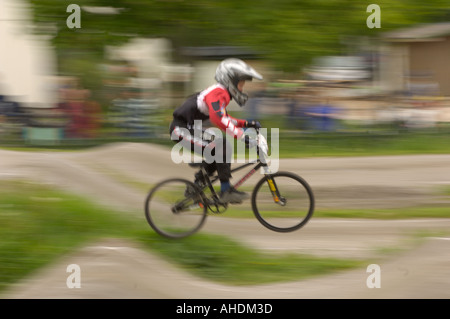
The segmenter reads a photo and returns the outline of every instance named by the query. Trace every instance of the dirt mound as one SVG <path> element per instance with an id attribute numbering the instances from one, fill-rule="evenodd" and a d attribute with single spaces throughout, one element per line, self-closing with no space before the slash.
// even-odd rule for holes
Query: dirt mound
<path id="1" fill-rule="evenodd" d="M 273 252 L 282 251 L 348 258 L 368 258 L 382 267 L 381 288 L 368 289 L 366 283 L 368 275 L 365 268 L 298 282 L 252 287 L 238 287 L 214 284 L 190 275 L 156 256 L 143 251 L 132 243 L 112 241 L 98 243 L 82 249 L 35 274 L 6 293 L 5 298 L 249 298 L 361 298 L 450 298 L 450 239 L 428 239 L 421 247 L 399 254 L 393 259 L 387 260 L 379 253 L 380 249 L 410 248 L 410 237 L 419 232 L 450 233 L 449 219 L 427 219 L 403 221 L 345 220 L 312 219 L 301 231 L 287 234 L 274 233 L 264 228 L 255 220 L 236 220 L 217 217 L 208 219 L 203 231 L 224 234 L 253 247 Z M 169 177 L 192 177 L 194 171 L 185 164 L 176 164 L 171 160 L 169 148 L 147 144 L 129 143 L 119 143 L 77 152 L 21 152 L 0 150 L 0 179 L 27 179 L 45 183 L 86 196 L 102 204 L 141 214 L 147 186 Z M 434 203 L 437 187 L 450 184 L 450 155 L 432 155 L 428 156 L 411 156 L 303 159 L 280 160 L 280 169 L 294 172 L 305 178 L 316 192 L 316 209 L 330 207 L 356 207 L 371 208 Z M 82 270 L 82 287 L 70 289 L 66 286 L 67 268 L 69 264 L 79 264 Z M 248 181 L 249 185 L 262 176 L 256 174 Z"/>
<path id="2" fill-rule="evenodd" d="M 189 299 L 193 298 L 234 299 L 245 299 L 249 296 L 256 299 L 290 299 L 311 298 L 315 299 L 332 298 L 338 299 L 355 298 L 450 298 L 450 292 L 450 239 L 430 238 L 416 250 L 398 254 L 396 258 L 391 260 L 379 260 L 380 287 L 368 288 L 367 281 L 372 272 L 368 272 L 367 267 L 311 279 L 286 283 L 252 286 L 232 286 L 213 283 L 194 276 L 153 255 L 140 249 L 132 243 L 114 240 L 95 244 L 84 248 L 61 260 L 55 264 L 40 271 L 30 278 L 8 291 L 4 297 L 9 298 L 102 298 Z M 76 263 L 80 268 L 80 288 L 68 288 L 67 281 L 71 273 L 67 271 L 68 266 Z"/>

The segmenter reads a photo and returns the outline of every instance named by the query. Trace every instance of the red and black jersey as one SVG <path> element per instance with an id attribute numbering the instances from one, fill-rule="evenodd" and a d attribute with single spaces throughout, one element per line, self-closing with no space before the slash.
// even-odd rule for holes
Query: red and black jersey
<path id="1" fill-rule="evenodd" d="M 228 133 L 236 138 L 240 138 L 244 133 L 242 129 L 247 121 L 240 119 L 235 119 L 227 114 L 226 108 L 230 102 L 231 97 L 226 88 L 219 84 L 216 84 L 199 93 L 191 96 L 178 108 L 173 112 L 174 119 L 178 122 L 185 123 L 187 127 L 193 127 L 195 120 L 199 120 L 204 121 L 209 119 L 215 126 Z"/>

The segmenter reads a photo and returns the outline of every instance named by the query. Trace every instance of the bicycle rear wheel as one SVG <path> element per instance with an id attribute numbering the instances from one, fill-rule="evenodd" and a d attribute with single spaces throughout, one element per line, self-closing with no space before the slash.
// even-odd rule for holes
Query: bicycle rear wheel
<path id="1" fill-rule="evenodd" d="M 281 232 L 290 232 L 298 229 L 306 224 L 313 214 L 315 202 L 313 193 L 311 188 L 306 181 L 299 176 L 295 174 L 287 172 L 278 172 L 278 173 L 267 175 L 258 182 L 255 187 L 252 194 L 252 208 L 256 217 L 262 225 L 274 231 Z"/>
<path id="2" fill-rule="evenodd" d="M 145 203 L 145 212 L 146 218 L 150 226 L 159 234 L 168 238 L 182 238 L 193 234 L 201 228 L 205 221 L 207 214 L 207 209 L 204 204 L 201 193 L 192 182 L 182 179 L 170 179 L 161 182 L 152 189 L 147 196 Z"/>

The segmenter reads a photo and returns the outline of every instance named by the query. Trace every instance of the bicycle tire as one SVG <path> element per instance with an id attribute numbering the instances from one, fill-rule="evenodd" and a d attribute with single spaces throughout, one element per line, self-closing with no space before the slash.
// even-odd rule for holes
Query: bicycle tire
<path id="1" fill-rule="evenodd" d="M 315 198 L 311 187 L 303 178 L 293 173 L 287 172 L 278 172 L 264 177 L 256 184 L 252 194 L 252 209 L 255 216 L 260 223 L 267 228 L 273 231 L 280 232 L 291 232 L 299 229 L 307 223 L 313 215 L 315 207 Z M 298 199 L 295 196 L 299 196 L 303 195 L 303 198 L 298 198 L 302 200 L 302 204 L 305 208 L 301 215 L 300 214 L 295 218 L 289 215 L 284 221 L 285 225 L 276 225 L 275 221 L 283 223 L 282 218 L 277 216 L 277 211 L 269 211 L 270 218 L 261 211 L 262 204 L 258 206 L 258 194 L 262 193 L 262 187 L 264 184 L 268 184 L 268 176 L 272 178 L 275 182 L 283 180 L 287 180 L 288 181 L 281 191 L 286 193 L 288 189 L 291 193 L 294 186 L 298 186 L 297 188 L 298 194 L 294 192 L 294 199 Z M 267 197 L 268 206 L 271 198 L 272 204 L 274 203 L 273 196 L 269 189 Z M 295 213 L 300 206 L 300 204 L 297 208 L 296 203 L 289 207 Z M 297 220 L 291 226 L 291 219 Z M 285 201 L 287 202 L 292 201 L 292 197 Z M 287 221 L 289 221 L 289 225 L 287 225 Z M 281 206 L 273 206 L 276 207 L 283 207 Z M 282 185 L 277 185 L 278 187 Z"/>
<path id="2" fill-rule="evenodd" d="M 194 234 L 202 227 L 205 222 L 207 215 L 207 208 L 204 204 L 204 198 L 201 192 L 196 186 L 195 184 L 185 179 L 174 178 L 162 181 L 152 188 L 146 197 L 145 202 L 145 214 L 147 222 L 155 232 L 164 237 L 175 239 L 183 238 Z M 169 225 L 167 229 L 159 222 L 157 213 L 161 212 L 165 219 L 175 219 L 176 215 L 183 216 L 183 217 L 188 215 L 181 211 L 174 211 L 175 204 L 185 201 L 187 207 L 192 200 L 191 206 L 195 206 L 195 199 L 198 199 L 198 211 L 194 214 L 189 215 L 193 221 L 192 225 L 186 225 L 184 230 L 182 225 L 178 225 L 179 228 L 170 227 Z M 189 186 L 195 193 L 189 197 L 180 194 L 176 194 L 178 200 L 167 199 L 167 208 L 163 202 L 164 198 L 173 196 L 173 194 L 168 192 L 175 191 L 175 187 L 179 191 L 184 191 Z M 162 190 L 167 188 L 166 195 Z M 157 196 L 162 195 L 161 199 Z"/>

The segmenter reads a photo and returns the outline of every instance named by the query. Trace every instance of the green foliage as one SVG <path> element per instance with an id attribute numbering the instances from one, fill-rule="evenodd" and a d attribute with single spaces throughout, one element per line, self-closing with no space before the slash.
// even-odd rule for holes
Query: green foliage
<path id="1" fill-rule="evenodd" d="M 450 5 L 448 1 L 442 0 L 425 1 L 411 0 L 381 0 L 377 2 L 381 9 L 381 29 L 368 29 L 365 21 L 370 14 L 365 11 L 371 2 L 344 0 L 308 0 L 304 1 L 286 0 L 271 1 L 265 0 L 228 0 L 212 1 L 200 0 L 196 1 L 118 0 L 112 2 L 108 0 L 80 0 L 76 3 L 81 6 L 112 6 L 125 9 L 118 15 L 99 15 L 82 11 L 82 28 L 72 30 L 65 27 L 66 20 L 70 13 L 66 13 L 66 8 L 73 1 L 65 0 L 28 0 L 33 4 L 35 22 L 57 24 L 58 30 L 54 42 L 59 51 L 87 51 L 93 54 L 102 54 L 104 45 L 121 43 L 134 36 L 153 37 L 166 37 L 172 40 L 176 48 L 187 46 L 210 46 L 233 45 L 250 47 L 259 51 L 276 66 L 283 70 L 296 73 L 315 56 L 339 53 L 346 49 L 343 44 L 344 39 L 356 36 L 377 36 L 380 32 L 419 23 L 446 21 L 449 17 Z"/>
<path id="2" fill-rule="evenodd" d="M 199 0 L 195 1 L 173 0 L 80 0 L 75 2 L 82 8 L 86 6 L 104 6 L 124 9 L 117 15 L 95 14 L 81 10 L 81 29 L 69 29 L 65 23 L 71 13 L 66 11 L 72 0 L 28 0 L 31 4 L 33 16 L 37 31 L 48 30 L 47 26 L 52 26 L 52 40 L 58 54 L 58 72 L 62 75 L 79 75 L 83 87 L 91 90 L 93 99 L 99 102 L 105 109 L 110 97 L 102 90 L 104 75 L 98 65 L 104 61 L 105 46 L 122 44 L 136 37 L 162 37 L 170 39 L 174 47 L 172 59 L 185 63 L 189 58 L 181 54 L 181 48 L 196 46 L 245 46 L 257 52 L 276 69 L 283 71 L 287 77 L 298 78 L 303 68 L 311 63 L 312 59 L 317 56 L 345 54 L 360 49 L 360 38 L 375 39 L 384 32 L 421 23 L 450 21 L 450 2 L 446 0 L 421 1 L 417 0 L 382 0 L 375 2 L 381 7 L 381 29 L 369 29 L 366 24 L 366 20 L 371 13 L 366 12 L 369 1 L 340 0 L 280 0 L 276 1 L 262 0 L 225 0 L 213 1 Z"/>

